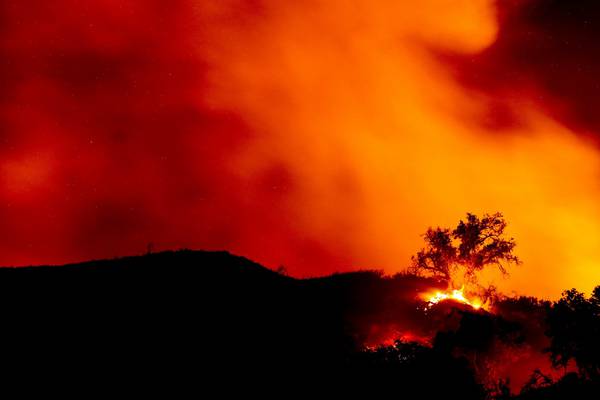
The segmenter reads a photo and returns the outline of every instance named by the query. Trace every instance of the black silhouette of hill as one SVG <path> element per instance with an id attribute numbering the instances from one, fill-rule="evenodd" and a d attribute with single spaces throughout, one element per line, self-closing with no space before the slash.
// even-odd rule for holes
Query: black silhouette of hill
<path id="1" fill-rule="evenodd" d="M 255 344 L 248 347 L 302 346 L 310 342 L 310 349 L 335 357 L 349 350 L 367 334 L 359 326 L 365 318 L 389 319 L 409 310 L 400 305 L 405 299 L 400 297 L 393 303 L 388 297 L 414 293 L 419 279 L 396 280 L 385 292 L 379 274 L 369 271 L 334 275 L 330 277 L 300 280 L 278 274 L 247 259 L 224 252 L 189 251 L 185 250 L 60 266 L 0 268 L 0 306 L 6 318 L 15 323 L 5 328 L 4 334 L 42 339 L 39 335 L 44 332 L 43 336 L 65 334 L 76 342 L 89 335 L 105 339 L 97 342 L 100 347 L 114 339 L 136 351 L 143 352 L 143 343 L 166 335 L 185 339 L 189 332 L 208 337 L 224 345 L 240 344 L 241 340 Z M 389 314 L 384 308 L 388 302 L 394 308 Z M 309 349 L 303 348 L 298 356 L 306 357 Z"/>
<path id="2" fill-rule="evenodd" d="M 382 379 L 384 370 L 363 368 L 362 358 L 356 356 L 376 326 L 386 326 L 402 320 L 417 327 L 425 318 L 410 300 L 425 285 L 430 287 L 434 282 L 409 276 L 382 279 L 379 273 L 370 271 L 340 274 L 322 278 L 299 280 L 276 273 L 246 259 L 226 253 L 183 250 L 72 265 L 7 268 L 0 268 L 1 363 L 5 369 L 31 374 L 33 370 L 52 371 L 64 365 L 70 377 L 95 376 L 100 369 L 130 380 L 135 376 L 143 376 L 145 382 L 156 380 L 162 381 L 211 382 L 215 379 L 239 380 L 254 377 L 255 382 L 276 377 L 305 385 L 321 377 L 344 376 L 345 388 L 365 382 L 368 375 Z M 404 382 L 416 384 L 414 370 Z M 465 387 L 458 380 L 454 386 L 464 394 Z M 468 375 L 463 365 L 461 379 Z M 469 385 L 478 387 L 471 378 Z M 360 374 L 360 380 L 349 378 Z"/>
<path id="3" fill-rule="evenodd" d="M 297 279 L 274 272 L 245 258 L 226 253 L 184 250 L 61 266 L 0 268 L 0 368 L 39 386 L 41 376 L 62 380 L 67 386 L 82 385 L 91 393 L 126 385 L 132 392 L 169 395 L 179 392 L 203 393 L 216 389 L 223 393 L 236 393 L 241 386 L 247 394 L 311 392 L 325 382 L 331 395 L 365 394 L 374 399 L 396 393 L 407 398 L 441 398 L 482 399 L 490 397 L 479 378 L 495 347 L 502 343 L 518 352 L 522 342 L 530 348 L 544 336 L 544 316 L 552 304 L 528 298 L 506 300 L 498 304 L 498 315 L 476 310 L 450 301 L 424 313 L 416 294 L 436 286 L 435 281 L 408 275 L 385 277 L 376 271 L 360 271 L 310 279 Z M 559 398 L 566 392 L 597 393 L 596 383 L 567 376 L 553 386 L 533 386 L 520 397 L 512 397 L 500 386 L 496 398 Z M 413 336 L 392 346 L 365 350 L 365 345 L 380 343 L 404 331 Z M 421 337 L 430 339 L 431 347 L 410 341 Z"/>

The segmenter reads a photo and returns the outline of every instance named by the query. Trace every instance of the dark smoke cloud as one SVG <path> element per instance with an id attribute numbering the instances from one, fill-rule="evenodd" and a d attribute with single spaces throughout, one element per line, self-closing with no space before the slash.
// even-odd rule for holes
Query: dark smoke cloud
<path id="1" fill-rule="evenodd" d="M 236 117 L 199 107 L 197 90 L 201 89 L 203 65 L 194 55 L 192 39 L 187 31 L 192 22 L 192 6 L 186 2 L 142 1 L 126 2 L 85 2 L 65 0 L 54 2 L 34 1 L 1 3 L 2 37 L 0 44 L 1 153 L 3 158 L 2 263 L 57 261 L 135 251 L 149 241 L 177 235 L 192 204 L 219 196 L 226 179 L 217 179 L 223 163 L 211 149 L 215 146 L 235 147 L 243 137 L 244 127 Z M 166 225 L 164 210 L 174 210 Z"/>
<path id="2" fill-rule="evenodd" d="M 600 3 L 592 0 L 573 1 L 567 0 L 527 0 L 523 1 L 498 1 L 500 25 L 498 38 L 493 45 L 486 50 L 474 56 L 453 58 L 457 74 L 466 85 L 501 98 L 490 103 L 490 112 L 482 122 L 498 129 L 520 123 L 517 109 L 511 109 L 511 98 L 526 96 L 536 103 L 542 105 L 556 118 L 571 128 L 587 134 L 600 132 L 600 114 L 596 111 L 600 97 Z"/>

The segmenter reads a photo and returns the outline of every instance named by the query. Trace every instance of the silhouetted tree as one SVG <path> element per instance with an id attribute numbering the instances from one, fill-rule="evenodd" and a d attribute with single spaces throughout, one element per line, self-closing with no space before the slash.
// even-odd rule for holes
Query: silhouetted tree
<path id="1" fill-rule="evenodd" d="M 587 300 L 584 294 L 573 289 L 564 292 L 562 298 L 547 310 L 547 323 L 548 327 L 547 334 L 552 341 L 548 350 L 553 366 L 566 368 L 571 360 L 575 361 L 580 373 L 588 377 L 599 378 L 600 372 L 600 285 L 594 289 L 592 296 Z"/>
<path id="2" fill-rule="evenodd" d="M 525 394 L 543 388 L 549 387 L 554 383 L 551 377 L 545 374 L 539 369 L 535 369 L 529 379 L 522 388 L 521 393 Z"/>
<path id="3" fill-rule="evenodd" d="M 417 253 L 417 255 L 412 257 L 412 271 L 419 275 L 427 275 L 440 278 L 450 282 L 457 257 L 457 251 L 452 242 L 452 233 L 447 229 L 438 228 L 434 229 L 430 227 L 424 235 L 426 247 Z"/>
<path id="4" fill-rule="evenodd" d="M 486 287 L 484 286 L 480 286 L 480 288 L 479 295 L 484 304 L 489 303 L 495 303 L 501 296 L 496 286 L 492 284 L 491 284 Z"/>
<path id="5" fill-rule="evenodd" d="M 476 273 L 491 265 L 496 266 L 503 274 L 507 274 L 507 266 L 511 264 L 520 264 L 520 260 L 512 253 L 516 244 L 513 238 L 505 238 L 504 233 L 507 224 L 501 213 L 487 214 L 480 218 L 473 214 L 468 213 L 465 221 L 461 220 L 454 230 L 438 228 L 429 228 L 424 235 L 426 246 L 412 257 L 411 273 L 438 278 L 449 282 L 459 270 L 463 272 L 463 277 L 467 280 L 473 280 Z"/>

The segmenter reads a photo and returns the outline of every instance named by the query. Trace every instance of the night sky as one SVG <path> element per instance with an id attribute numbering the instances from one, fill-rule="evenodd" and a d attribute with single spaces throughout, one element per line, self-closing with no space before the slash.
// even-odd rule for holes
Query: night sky
<path id="1" fill-rule="evenodd" d="M 504 212 L 524 265 L 500 285 L 503 290 L 555 297 L 567 286 L 587 290 L 600 281 L 600 111 L 600 7 L 596 1 L 520 0 L 327 1 L 229 0 L 212 1 L 118 0 L 0 1 L 0 265 L 59 263 L 143 253 L 151 241 L 157 250 L 178 248 L 225 249 L 273 267 L 284 265 L 293 276 L 310 276 L 360 268 L 380 268 L 391 274 L 404 268 L 422 243 L 419 235 L 432 225 L 452 226 L 468 212 Z"/>

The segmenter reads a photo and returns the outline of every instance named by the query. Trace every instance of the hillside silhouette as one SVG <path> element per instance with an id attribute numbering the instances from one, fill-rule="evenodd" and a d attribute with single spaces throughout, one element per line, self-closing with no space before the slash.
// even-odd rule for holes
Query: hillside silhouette
<path id="1" fill-rule="evenodd" d="M 284 346 L 290 351 L 294 348 L 287 344 L 296 342 L 299 357 L 308 358 L 307 352 L 330 356 L 332 360 L 353 347 L 353 343 L 364 341 L 369 333 L 360 326 L 369 318 L 390 319 L 383 305 L 392 296 L 399 297 L 392 305 L 395 316 L 403 312 L 415 317 L 421 314 L 401 305 L 420 287 L 433 284 L 428 279 L 409 278 L 392 281 L 381 280 L 379 273 L 369 271 L 339 274 L 324 278 L 299 280 L 274 272 L 247 259 L 224 252 L 210 252 L 185 250 L 60 266 L 46 266 L 11 268 L 0 268 L 0 298 L 5 318 L 15 321 L 3 334 L 34 337 L 43 331 L 46 338 L 67 325 L 70 330 L 69 337 L 74 340 L 91 335 L 116 340 L 111 345 L 120 344 L 130 346 L 130 351 L 143 351 L 146 341 L 157 340 L 160 334 L 187 340 L 186 336 L 200 335 L 230 346 L 242 336 L 256 348 Z"/>
<path id="2" fill-rule="evenodd" d="M 450 301 L 425 311 L 417 294 L 440 284 L 437 280 L 406 274 L 387 277 L 376 271 L 359 271 L 309 279 L 296 279 L 270 270 L 245 258 L 226 253 L 184 250 L 61 266 L 0 268 L 0 362 L 4 369 L 27 375 L 57 373 L 73 380 L 94 381 L 96 385 L 112 385 L 118 378 L 129 384 L 161 383 L 165 387 L 204 389 L 214 385 L 250 383 L 260 391 L 280 385 L 304 390 L 324 381 L 339 394 L 365 390 L 373 396 L 391 391 L 418 393 L 422 398 L 445 397 L 468 399 L 512 398 L 507 383 L 493 374 L 500 354 L 527 351 L 542 354 L 542 349 L 550 343 L 545 335 L 545 315 L 566 308 L 551 308 L 549 303 L 530 298 L 508 299 L 499 302 L 495 314 Z M 533 376 L 522 396 L 527 399 L 545 398 L 569 390 L 590 393 L 597 389 L 597 383 L 572 372 L 556 383 L 542 373 Z M 568 355 L 553 337 L 552 346 Z M 527 376 L 535 371 L 522 367 Z M 517 370 L 519 366 L 508 363 L 510 369 Z"/>
<path id="3" fill-rule="evenodd" d="M 62 266 L 0 268 L 0 303 L 2 319 L 0 342 L 4 343 L 2 361 L 5 367 L 31 372 L 31 368 L 52 371 L 57 360 L 74 368 L 72 372 L 108 369 L 113 373 L 128 375 L 180 379 L 187 376 L 194 382 L 198 379 L 278 376 L 301 382 L 355 368 L 357 357 L 367 340 L 384 334 L 385 330 L 373 328 L 409 320 L 414 329 L 427 320 L 421 311 L 414 309 L 410 301 L 418 290 L 435 283 L 427 279 L 408 276 L 396 279 L 382 279 L 380 273 L 369 271 L 339 274 L 324 278 L 298 280 L 272 271 L 246 259 L 226 253 L 183 250 Z"/>

